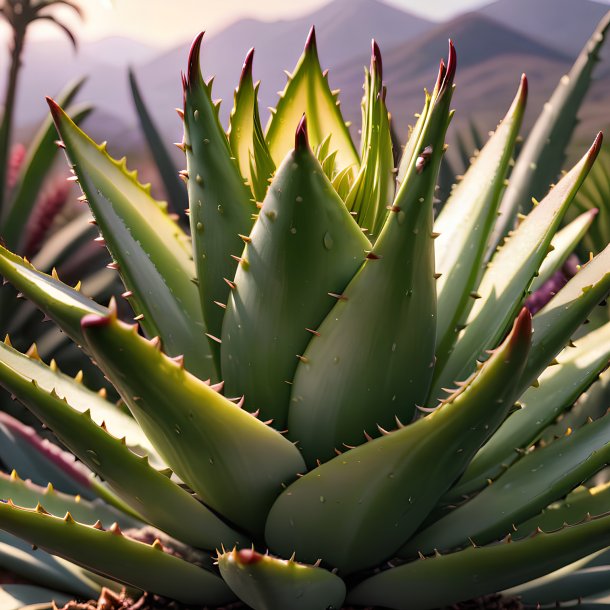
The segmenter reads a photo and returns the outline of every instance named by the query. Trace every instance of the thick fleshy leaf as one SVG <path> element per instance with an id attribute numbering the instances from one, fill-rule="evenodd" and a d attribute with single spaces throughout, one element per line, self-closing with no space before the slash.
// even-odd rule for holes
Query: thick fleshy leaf
<path id="1" fill-rule="evenodd" d="M 426 120 L 415 155 L 372 252 L 342 293 L 331 295 L 337 302 L 316 331 L 298 364 L 293 386 L 288 424 L 290 437 L 298 441 L 307 462 L 312 465 L 319 459 L 326 460 L 335 455 L 335 448 L 362 443 L 363 430 L 375 435 L 377 424 L 387 428 L 393 426 L 395 416 L 406 422 L 411 420 L 417 404 L 423 404 L 433 369 L 436 300 L 432 227 L 432 202 L 440 160 L 444 149 L 444 138 L 451 116 L 449 110 L 455 70 L 455 51 L 451 45 L 448 69 L 439 73 L 439 85 L 425 106 Z"/>
<path id="2" fill-rule="evenodd" d="M 521 151 L 512 173 L 500 210 L 501 214 L 491 239 L 489 255 L 493 254 L 493 249 L 510 229 L 523 205 L 528 209 L 531 197 L 539 198 L 545 195 L 551 183 L 555 181 L 561 170 L 565 157 L 565 151 L 577 121 L 577 115 L 581 104 L 592 80 L 592 71 L 598 60 L 599 53 L 607 38 L 607 31 L 610 26 L 610 11 L 599 22 L 591 37 L 582 50 L 568 74 L 562 77 L 551 97 L 544 107 Z"/>
<path id="3" fill-rule="evenodd" d="M 461 479 L 451 490 L 449 495 L 455 500 L 459 500 L 460 496 L 471 493 L 485 487 L 489 479 L 495 479 L 509 466 L 519 458 L 519 451 L 524 450 L 537 441 L 543 433 L 547 425 L 551 423 L 580 396 L 606 366 L 610 359 L 610 322 L 582 338 L 575 348 L 568 347 L 557 357 L 557 364 L 548 368 L 539 379 L 539 385 L 529 388 L 519 399 L 520 409 L 511 415 L 480 450 L 469 465 Z"/>
<path id="4" fill-rule="evenodd" d="M 295 148 L 280 166 L 263 204 L 259 218 L 247 241 L 229 298 L 223 326 L 222 343 L 222 374 L 229 396 L 245 395 L 247 406 L 260 410 L 262 419 L 273 419 L 275 428 L 285 428 L 292 382 L 298 362 L 297 356 L 304 353 L 312 334 L 332 308 L 333 300 L 328 293 L 341 294 L 363 261 L 370 244 L 346 209 L 308 146 L 305 120 L 297 129 Z"/>
<path id="5" fill-rule="evenodd" d="M 188 492 L 169 480 L 171 472 L 159 472 L 149 465 L 147 457 L 141 457 L 133 453 L 122 441 L 108 433 L 104 426 L 99 426 L 92 420 L 88 411 L 81 413 L 70 406 L 69 402 L 58 397 L 54 390 L 44 391 L 36 383 L 20 376 L 0 362 L 0 383 L 17 396 L 79 459 L 108 484 L 114 493 L 125 502 L 135 514 L 174 537 L 194 546 L 211 549 L 223 544 L 232 545 L 246 541 Z"/>
<path id="6" fill-rule="evenodd" d="M 336 172 L 349 167 L 358 168 L 360 161 L 347 127 L 340 112 L 337 97 L 338 93 L 330 90 L 326 73 L 322 71 L 318 57 L 315 30 L 313 26 L 306 41 L 304 51 L 279 99 L 278 103 L 270 118 L 266 131 L 266 138 L 274 164 L 279 165 L 286 155 L 293 148 L 292 131 L 285 126 L 297 125 L 304 113 L 309 123 L 309 134 L 312 147 L 316 148 L 331 134 L 329 149 L 337 151 L 336 160 Z"/>
<path id="7" fill-rule="evenodd" d="M 290 610 L 310 610 L 314 608 L 341 608 L 346 594 L 346 586 L 338 576 L 322 568 L 260 554 L 253 550 L 245 549 L 239 551 L 235 550 L 218 555 L 218 563 L 221 575 L 237 596 L 255 610 L 276 610 L 280 608 L 290 608 Z"/>
<path id="8" fill-rule="evenodd" d="M 68 512 L 63 519 L 49 515 L 41 505 L 34 510 L 22 509 L 9 502 L 5 503 L 0 502 L 0 527 L 47 551 L 70 560 L 95 572 L 123 583 L 189 604 L 203 604 L 218 605 L 232 600 L 233 596 L 228 588 L 220 578 L 211 572 L 166 553 L 159 542 L 149 545 L 132 540 L 123 535 L 116 523 L 107 531 L 98 527 L 78 524 Z"/>
<path id="9" fill-rule="evenodd" d="M 88 316 L 83 321 L 83 329 L 87 343 L 100 367 L 111 380 L 146 434 L 170 467 L 212 508 L 234 523 L 253 532 L 261 532 L 268 509 L 285 484 L 293 480 L 305 468 L 297 448 L 279 433 L 219 394 L 215 389 L 187 372 L 178 361 L 168 357 L 160 351 L 158 342 L 150 342 L 138 335 L 136 327 L 129 327 L 118 321 L 114 314 L 108 317 Z"/>
<path id="10" fill-rule="evenodd" d="M 367 579 L 352 589 L 348 596 L 348 603 L 360 605 L 375 605 L 402 610 L 427 610 L 494 592 L 523 583 L 573 562 L 610 544 L 610 516 L 606 516 L 550 534 L 539 534 L 523 541 L 480 548 L 471 548 L 451 554 L 423 559 L 381 572 Z"/>
<path id="11" fill-rule="evenodd" d="M 142 130 L 156 165 L 170 204 L 171 210 L 176 213 L 182 214 L 188 206 L 188 200 L 185 187 L 179 179 L 177 170 L 149 111 L 146 105 L 136 78 L 134 70 L 129 68 L 129 81 L 132 97 Z"/>
<path id="12" fill-rule="evenodd" d="M 11 249 L 18 249 L 25 235 L 24 229 L 40 192 L 42 184 L 54 161 L 57 150 L 56 141 L 56 131 L 51 117 L 47 116 L 34 136 L 26 158 L 22 164 L 15 188 L 12 194 L 8 213 L 3 222 L 2 233 L 4 244 Z M 65 89 L 58 94 L 58 101 L 63 106 L 69 106 L 82 87 L 86 79 L 79 79 L 67 85 Z M 88 105 L 70 109 L 77 123 L 84 119 L 93 109 Z"/>
<path id="13" fill-rule="evenodd" d="M 195 272 L 188 237 L 167 214 L 166 205 L 155 201 L 150 194 L 150 186 L 145 187 L 138 182 L 136 172 L 127 172 L 125 161 L 116 161 L 107 154 L 104 146 L 99 146 L 80 130 L 54 102 L 49 101 L 55 122 L 84 193 L 128 291 L 130 301 L 149 336 L 160 336 L 168 353 L 173 356 L 184 355 L 186 367 L 204 378 L 213 377 L 214 369 L 205 337 L 205 332 L 197 290 L 192 282 Z"/>
<path id="14" fill-rule="evenodd" d="M 59 606 L 61 606 L 69 602 L 72 596 L 66 594 L 58 591 L 34 585 L 14 584 L 16 585 L 5 584 L 0 587 L 0 606 L 5 610 L 52 610 L 52 602 Z"/>
<path id="15" fill-rule="evenodd" d="M 454 186 L 449 197 L 434 224 L 434 231 L 438 234 L 435 245 L 436 272 L 441 274 L 437 282 L 438 313 L 437 318 L 437 346 L 441 353 L 450 349 L 456 339 L 458 323 L 464 318 L 477 295 L 473 292 L 478 281 L 485 248 L 495 220 L 505 180 L 525 109 L 528 87 L 524 75 L 516 96 L 506 115 L 488 142 L 475 159 L 461 181 Z"/>
<path id="16" fill-rule="evenodd" d="M 258 100 L 259 83 L 254 84 L 252 74 L 252 63 L 255 49 L 251 49 L 246 56 L 239 83 L 234 95 L 234 106 L 231 114 L 228 135 L 231 150 L 238 163 L 241 174 L 246 180 L 251 188 L 252 194 L 256 201 L 262 201 L 266 194 L 270 179 L 275 170 L 275 165 L 270 155 L 264 136 L 259 115 Z"/>
<path id="17" fill-rule="evenodd" d="M 477 288 L 478 298 L 474 303 L 455 345 L 446 358 L 438 362 L 430 396 L 431 404 L 439 397 L 442 389 L 457 380 L 463 379 L 474 370 L 476 359 L 482 356 L 484 350 L 493 347 L 503 335 L 509 322 L 522 303 L 532 279 L 547 254 L 550 243 L 561 222 L 564 213 L 592 165 L 601 146 L 602 137 L 600 133 L 587 153 L 553 189 L 539 205 L 535 207 L 492 259 Z"/>
<path id="18" fill-rule="evenodd" d="M 273 551 L 288 556 L 294 551 L 301 560 L 311 562 L 319 558 L 346 572 L 373 566 L 393 555 L 399 546 L 411 536 L 479 448 L 504 418 L 514 399 L 514 386 L 529 348 L 531 329 L 529 312 L 523 310 L 507 340 L 465 386 L 450 396 L 444 404 L 428 417 L 350 450 L 313 470 L 288 487 L 271 508 L 266 527 L 266 541 Z"/>
<path id="19" fill-rule="evenodd" d="M 363 110 L 361 167 L 345 200 L 345 205 L 355 217 L 359 225 L 371 236 L 377 237 L 387 215 L 387 207 L 391 205 L 394 197 L 395 189 L 393 152 L 388 110 L 385 103 L 386 91 L 383 81 L 381 55 L 377 44 L 374 40 L 370 71 L 365 71 Z"/>
<path id="20" fill-rule="evenodd" d="M 225 280 L 231 281 L 234 277 L 237 264 L 230 255 L 238 256 L 244 247 L 239 235 L 248 235 L 253 222 L 253 215 L 257 210 L 231 151 L 227 137 L 219 122 L 219 105 L 212 103 L 212 82 L 204 83 L 200 68 L 200 51 L 203 33 L 195 39 L 190 52 L 187 75 L 183 77 L 184 97 L 184 119 L 187 171 L 185 175 L 188 185 L 191 233 L 201 305 L 208 332 L 215 338 L 220 338 L 224 310 L 216 304 L 226 305 L 230 287 Z M 214 339 L 210 339 L 212 350 L 218 362 L 218 345 Z"/>
<path id="21" fill-rule="evenodd" d="M 527 454 L 476 496 L 418 534 L 400 551 L 403 556 L 414 556 L 419 551 L 427 554 L 435 549 L 448 549 L 467 544 L 471 540 L 478 544 L 486 544 L 502 537 L 514 524 L 519 523 L 537 514 L 551 503 L 563 497 L 583 481 L 591 477 L 610 461 L 610 444 L 608 440 L 610 429 L 610 415 L 596 421 L 546 446 Z"/>

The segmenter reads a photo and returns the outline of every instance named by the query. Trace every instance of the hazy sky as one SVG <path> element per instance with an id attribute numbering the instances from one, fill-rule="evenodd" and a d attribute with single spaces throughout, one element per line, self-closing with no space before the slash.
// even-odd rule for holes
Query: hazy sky
<path id="1" fill-rule="evenodd" d="M 70 10 L 58 8 L 56 13 L 78 28 L 79 38 L 96 39 L 111 35 L 124 35 L 162 46 L 168 46 L 190 38 L 196 33 L 203 29 L 212 34 L 236 19 L 247 16 L 268 20 L 290 18 L 307 13 L 325 4 L 328 0 L 78 0 L 79 5 L 85 10 L 86 18 L 83 24 L 78 26 Z M 443 20 L 462 12 L 482 6 L 492 0 L 399 0 L 383 0 L 388 3 L 431 19 Z M 56 31 L 41 23 L 31 33 L 37 37 L 59 36 Z M 610 0 L 601 0 L 609 4 Z"/>

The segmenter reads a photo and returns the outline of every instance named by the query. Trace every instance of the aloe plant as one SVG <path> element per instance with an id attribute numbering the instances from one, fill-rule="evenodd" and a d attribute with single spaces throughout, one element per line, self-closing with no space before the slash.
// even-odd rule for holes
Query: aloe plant
<path id="1" fill-rule="evenodd" d="M 0 528 L 42 550 L 0 557 L 1 564 L 47 588 L 6 590 L 16 609 L 22 600 L 64 603 L 59 590 L 92 601 L 89 607 L 151 607 L 169 598 L 177 604 L 211 607 L 240 602 L 256 610 L 336 608 L 347 606 L 426 609 L 476 600 L 480 607 L 496 607 L 523 593 L 531 603 L 548 598 L 548 583 L 561 584 L 561 601 L 609 593 L 607 580 L 591 578 L 591 568 L 610 545 L 608 486 L 580 487 L 608 463 L 610 415 L 599 416 L 599 380 L 610 355 L 610 323 L 582 336 L 582 324 L 610 291 L 609 246 L 584 265 L 535 316 L 523 306 L 537 275 L 549 279 L 594 219 L 592 213 L 564 234 L 561 221 L 601 148 L 601 133 L 584 156 L 519 224 L 487 265 L 485 259 L 525 107 L 528 85 L 524 75 L 507 114 L 434 220 L 435 185 L 445 146 L 457 60 L 452 43 L 395 170 L 380 51 L 375 42 L 365 79 L 361 146 L 356 148 L 319 63 L 314 29 L 264 131 L 259 117 L 252 51 L 245 61 L 227 134 L 200 70 L 201 35 L 193 42 L 184 78 L 184 149 L 191 230 L 186 234 L 131 170 L 84 134 L 54 100 L 48 102 L 64 148 L 135 312 L 135 325 L 120 320 L 115 299 L 104 307 L 5 249 L 0 249 L 0 272 L 94 360 L 122 397 L 120 408 L 36 356 L 0 343 L 0 383 L 47 425 L 78 461 L 9 418 L 0 421 L 2 461 L 37 471 L 37 481 L 62 475 L 62 492 L 23 480 L 16 472 L 0 479 Z M 564 418 L 573 424 L 556 439 L 546 437 Z"/>

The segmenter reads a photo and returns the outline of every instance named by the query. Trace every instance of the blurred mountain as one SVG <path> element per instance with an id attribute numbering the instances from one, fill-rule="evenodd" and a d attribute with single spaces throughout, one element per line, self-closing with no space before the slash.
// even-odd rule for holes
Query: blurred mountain
<path id="1" fill-rule="evenodd" d="M 595 25 L 609 9 L 608 5 L 590 0 L 498 0 L 480 9 L 481 13 L 530 36 L 536 40 L 575 57 L 590 36 Z"/>

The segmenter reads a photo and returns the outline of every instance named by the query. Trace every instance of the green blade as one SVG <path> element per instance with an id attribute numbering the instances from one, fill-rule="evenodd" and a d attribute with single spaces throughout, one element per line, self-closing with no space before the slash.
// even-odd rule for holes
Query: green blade
<path id="1" fill-rule="evenodd" d="M 214 368 L 205 338 L 205 332 L 197 290 L 192 282 L 195 272 L 195 267 L 191 258 L 189 238 L 167 214 L 166 205 L 155 201 L 150 195 L 150 186 L 145 187 L 138 182 L 136 172 L 128 173 L 124 160 L 116 161 L 107 154 L 104 146 L 99 146 L 83 133 L 55 103 L 48 100 L 57 127 L 96 220 L 128 291 L 130 301 L 142 321 L 142 325 L 148 336 L 160 336 L 169 354 L 173 356 L 184 355 L 186 367 L 203 378 L 214 377 Z"/>
<path id="2" fill-rule="evenodd" d="M 471 548 L 447 555 L 423 559 L 381 572 L 367 579 L 352 589 L 348 596 L 348 603 L 360 605 L 376 605 L 401 610 L 426 610 L 491 593 L 511 587 L 541 576 L 590 554 L 610 544 L 610 516 L 606 516 L 550 534 L 539 534 L 524 541 L 479 548 Z"/>
<path id="3" fill-rule="evenodd" d="M 335 608 L 341 608 L 346 594 L 346 586 L 339 577 L 322 568 L 298 563 L 293 560 L 284 560 L 268 555 L 262 555 L 253 550 L 245 549 L 239 551 L 235 550 L 219 554 L 218 561 L 221 576 L 238 597 L 254 610 L 276 610 L 280 608 L 290 608 L 290 610 L 303 610 Z"/>
<path id="4" fill-rule="evenodd" d="M 204 83 L 200 69 L 200 51 L 203 33 L 195 39 L 190 52 L 187 75 L 183 76 L 185 141 L 191 232 L 201 305 L 207 329 L 213 338 L 220 338 L 224 310 L 216 303 L 226 304 L 230 289 L 225 279 L 231 281 L 234 277 L 237 263 L 230 256 L 239 256 L 244 246 L 239 236 L 248 234 L 253 223 L 252 214 L 257 211 L 251 199 L 251 194 L 241 175 L 218 117 L 219 106 L 213 103 L 211 97 L 212 83 Z M 218 360 L 218 346 L 212 338 L 212 352 Z"/>
<path id="5" fill-rule="evenodd" d="M 426 100 L 426 121 L 415 156 L 372 252 L 342 293 L 331 295 L 337 302 L 316 331 L 298 364 L 293 384 L 288 426 L 291 438 L 298 439 L 307 463 L 313 466 L 317 459 L 327 460 L 345 445 L 354 445 L 363 442 L 363 431 L 376 435 L 376 425 L 391 427 L 395 416 L 406 422 L 411 420 L 417 404 L 423 404 L 433 369 L 436 301 L 432 228 L 432 200 L 440 161 L 444 148 L 444 137 L 450 118 L 449 106 L 452 93 L 455 61 L 455 52 L 451 46 L 450 68 L 438 76 L 442 84 L 431 100 Z"/>
<path id="6" fill-rule="evenodd" d="M 303 53 L 296 66 L 270 118 L 266 131 L 266 138 L 273 161 L 277 167 L 293 146 L 291 130 L 285 127 L 296 126 L 304 113 L 308 118 L 310 141 L 314 149 L 320 144 L 331 134 L 330 149 L 337 151 L 336 162 L 336 171 L 338 172 L 348 167 L 358 168 L 360 161 L 338 106 L 337 93 L 330 90 L 326 73 L 322 71 L 318 57 L 315 30 L 313 26 L 308 36 Z"/>
<path id="7" fill-rule="evenodd" d="M 273 419 L 274 427 L 281 429 L 285 427 L 290 395 L 290 387 L 298 362 L 297 356 L 304 353 L 311 336 L 331 309 L 333 300 L 327 293 L 340 294 L 361 264 L 370 245 L 335 192 L 308 146 L 306 125 L 304 118 L 297 129 L 295 148 L 279 168 L 263 204 L 259 219 L 247 240 L 227 306 L 222 333 L 222 372 L 229 396 L 245 395 L 247 404 L 254 409 L 260 409 L 263 420 Z"/>
<path id="8" fill-rule="evenodd" d="M 401 551 L 402 556 L 414 556 L 419 551 L 427 554 L 435 549 L 448 549 L 468 544 L 469 538 L 478 544 L 486 544 L 498 539 L 515 524 L 534 516 L 550 504 L 564 496 L 585 480 L 592 476 L 610 461 L 610 444 L 608 440 L 610 429 L 610 415 L 591 423 L 567 436 L 525 455 L 496 480 L 472 499 L 427 528 L 419 532 Z"/>
<path id="9" fill-rule="evenodd" d="M 577 115 L 581 104 L 592 81 L 592 71 L 598 60 L 599 53 L 606 40 L 607 31 L 610 26 L 610 13 L 607 13 L 599 23 L 591 37 L 585 45 L 568 74 L 563 76 L 532 129 L 520 153 L 512 173 L 500 210 L 501 214 L 490 241 L 489 255 L 511 227 L 522 206 L 527 206 L 532 197 L 539 199 L 546 193 L 551 183 L 555 181 L 560 172 L 565 156 L 565 151 L 577 122 Z"/>
<path id="10" fill-rule="evenodd" d="M 72 596 L 50 589 L 33 585 L 26 585 L 18 584 L 14 585 L 7 584 L 0 586 L 0 606 L 5 610 L 52 610 L 53 601 L 56 606 L 61 606 L 72 600 Z"/>
<path id="11" fill-rule="evenodd" d="M 107 315 L 108 309 L 99 305 L 76 290 L 63 283 L 54 277 L 39 272 L 26 260 L 14 254 L 0 246 L 0 275 L 7 280 L 21 293 L 36 304 L 48 317 L 55 321 L 70 338 L 77 344 L 82 344 L 83 340 L 80 325 L 81 318 L 88 314 Z"/>
<path id="12" fill-rule="evenodd" d="M 85 339 L 100 367 L 111 380 L 146 434 L 170 467 L 212 508 L 232 522 L 253 532 L 261 532 L 270 505 L 280 492 L 283 484 L 290 482 L 305 468 L 302 459 L 294 445 L 279 433 L 228 400 L 211 387 L 184 370 L 180 363 L 160 352 L 159 342 L 150 342 L 138 335 L 135 327 L 129 327 L 118 321 L 114 313 L 108 317 L 88 316 L 82 321 Z"/>
<path id="13" fill-rule="evenodd" d="M 68 512 L 63 519 L 51 516 L 40 506 L 35 510 L 18 508 L 12 503 L 0 502 L 0 527 L 41 548 L 100 574 L 131 586 L 177 600 L 186 604 L 203 604 L 218 605 L 232 600 L 233 596 L 222 580 L 213 573 L 182 560 L 164 551 L 161 544 L 156 542 L 150 545 L 132 540 L 123 535 L 116 523 L 107 531 L 97 527 L 78 524 Z"/>
<path id="14" fill-rule="evenodd" d="M 18 249 L 25 234 L 24 229 L 41 189 L 42 184 L 54 161 L 57 148 L 55 143 L 56 137 L 56 131 L 51 117 L 47 116 L 37 132 L 34 136 L 27 156 L 20 171 L 17 184 L 12 194 L 12 199 L 8 213 L 2 224 L 2 235 L 4 239 L 4 245 L 11 249 Z M 59 103 L 63 106 L 68 106 L 82 87 L 86 79 L 80 79 L 71 83 L 58 94 Z M 74 111 L 75 121 L 80 122 L 91 112 L 91 106 L 82 106 Z"/>
<path id="15" fill-rule="evenodd" d="M 507 172 L 521 124 L 526 105 L 528 86 L 524 75 L 516 96 L 506 115 L 486 145 L 481 151 L 460 182 L 455 185 L 447 201 L 434 224 L 434 231 L 439 234 L 435 241 L 436 272 L 442 274 L 437 282 L 438 311 L 437 316 L 437 353 L 443 354 L 452 347 L 457 335 L 457 326 L 467 313 L 472 304 L 473 292 L 479 279 L 486 244 L 494 223 Z"/>
<path id="16" fill-rule="evenodd" d="M 258 95 L 259 83 L 254 84 L 252 74 L 252 66 L 254 49 L 250 49 L 245 59 L 239 83 L 234 95 L 234 106 L 231 113 L 228 135 L 231 150 L 237 161 L 241 174 L 246 180 L 251 188 L 252 194 L 256 201 L 262 201 L 266 194 L 270 179 L 275 170 L 275 165 L 272 160 L 265 140 L 260 120 L 258 105 Z"/>
<path id="17" fill-rule="evenodd" d="M 170 203 L 171 211 L 181 215 L 188 206 L 188 200 L 186 190 L 179 178 L 177 170 L 145 103 L 133 69 L 130 68 L 128 74 L 132 97 L 141 127 L 161 178 L 166 193 Z"/>
<path id="18" fill-rule="evenodd" d="M 454 347 L 444 361 L 438 362 L 430 396 L 431 403 L 441 394 L 441 389 L 458 380 L 465 378 L 474 369 L 476 359 L 480 357 L 484 350 L 494 346 L 505 332 L 508 323 L 521 305 L 531 281 L 547 253 L 552 238 L 558 228 L 566 209 L 586 176 L 600 148 L 602 137 L 599 133 L 591 148 L 573 168 L 532 211 L 495 255 L 484 274 L 477 291 L 480 296 L 475 302 Z"/>
<path id="19" fill-rule="evenodd" d="M 353 183 L 344 204 L 354 215 L 359 224 L 368 234 L 377 236 L 387 215 L 387 207 L 392 204 L 395 190 L 393 152 L 388 111 L 385 102 L 386 90 L 382 83 L 382 65 L 381 56 L 378 45 L 373 40 L 373 48 L 370 71 L 365 71 L 365 78 L 363 106 L 362 149 L 362 160 L 360 170 Z"/>
<path id="20" fill-rule="evenodd" d="M 346 572 L 373 566 L 393 556 L 398 547 L 411 536 L 478 449 L 504 418 L 514 399 L 514 382 L 518 377 L 529 347 L 531 329 L 529 312 L 523 310 L 507 340 L 471 379 L 467 385 L 450 396 L 443 405 L 428 417 L 350 450 L 313 470 L 288 487 L 271 508 L 266 528 L 266 540 L 272 550 L 288 557 L 294 551 L 301 560 L 311 562 L 319 558 Z"/>
<path id="21" fill-rule="evenodd" d="M 610 358 L 610 322 L 578 341 L 576 348 L 568 347 L 558 357 L 555 365 L 547 368 L 539 380 L 539 385 L 528 389 L 519 400 L 521 408 L 509 417 L 477 454 L 458 483 L 453 487 L 448 495 L 452 501 L 457 501 L 462 495 L 469 494 L 485 487 L 489 479 L 495 479 L 509 466 L 518 459 L 520 450 L 525 450 L 540 438 L 546 427 L 550 424 L 582 394 L 607 365 Z"/>
<path id="22" fill-rule="evenodd" d="M 59 398 L 54 390 L 45 391 L 34 381 L 24 378 L 4 364 L 0 362 L 0 383 L 19 398 L 74 454 L 82 462 L 105 481 L 110 487 L 137 515 L 176 538 L 194 546 L 211 549 L 223 543 L 230 545 L 247 542 L 189 493 L 171 481 L 167 473 L 157 471 L 149 465 L 147 457 L 134 454 L 121 439 L 113 437 L 106 429 L 105 425 L 99 426 L 92 420 L 88 411 L 81 413 L 72 407 L 66 399 Z"/>

